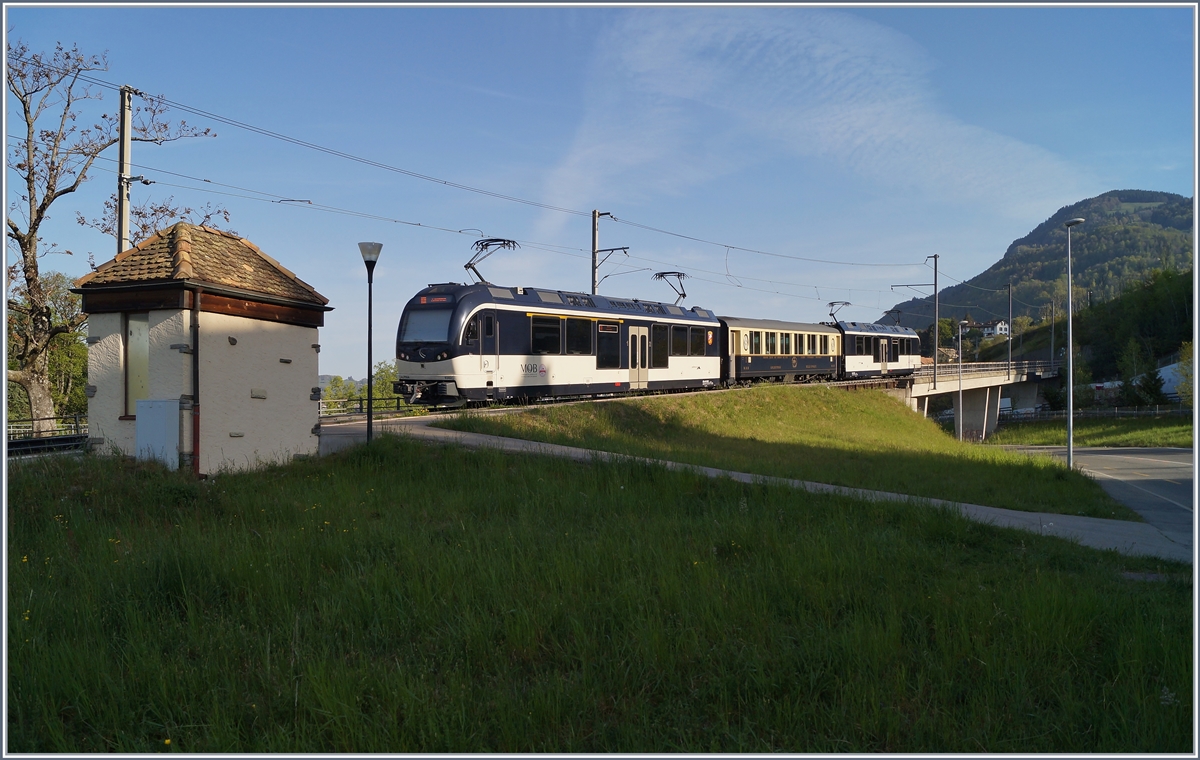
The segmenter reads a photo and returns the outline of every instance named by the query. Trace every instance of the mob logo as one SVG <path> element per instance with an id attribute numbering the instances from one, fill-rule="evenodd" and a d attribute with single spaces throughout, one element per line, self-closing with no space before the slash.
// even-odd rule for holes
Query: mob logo
<path id="1" fill-rule="evenodd" d="M 545 365 L 540 365 L 536 363 L 524 363 L 520 365 L 520 369 L 523 374 L 530 375 L 539 374 L 543 376 L 546 374 L 546 369 Z"/>

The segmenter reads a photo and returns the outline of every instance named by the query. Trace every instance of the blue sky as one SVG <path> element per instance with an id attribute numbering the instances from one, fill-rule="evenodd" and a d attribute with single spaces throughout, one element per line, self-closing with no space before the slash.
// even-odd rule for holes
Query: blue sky
<path id="1" fill-rule="evenodd" d="M 938 252 L 945 275 L 966 280 L 994 263 L 1009 245 L 1064 205 L 1117 188 L 1195 194 L 1195 23 L 1193 7 L 983 7 L 591 8 L 5 7 L 5 29 L 37 50 L 72 42 L 89 52 L 108 51 L 110 71 L 102 77 L 203 110 L 395 167 L 560 208 L 609 211 L 620 221 L 601 221 L 600 247 L 630 246 L 630 259 L 615 256 L 601 272 L 603 294 L 672 301 L 675 293 L 652 272 L 685 270 L 689 303 L 733 315 L 814 321 L 827 318 L 827 301 L 850 300 L 838 317 L 870 321 L 913 293 L 889 286 L 932 281 L 924 257 Z M 463 281 L 476 232 L 526 241 L 520 250 L 496 253 L 479 267 L 490 282 L 585 291 L 589 288 L 590 218 L 502 200 L 341 159 L 175 111 L 219 136 L 158 146 L 134 145 L 134 161 L 155 186 L 135 186 L 135 201 L 171 195 L 190 206 L 219 202 L 232 211 L 232 227 L 325 294 L 333 308 L 322 331 L 321 372 L 361 378 L 366 372 L 366 282 L 356 242 L 371 239 L 385 245 L 375 276 L 375 358 L 391 358 L 402 304 L 428 282 Z M 115 242 L 74 222 L 76 211 L 95 217 L 115 185 L 114 162 L 101 161 L 85 190 L 57 202 L 42 237 L 75 254 L 45 258 L 44 266 L 78 276 L 88 271 L 87 252 L 103 263 L 115 254 Z M 449 232 L 256 200 L 243 190 L 216 196 L 214 182 L 458 232 Z M 627 222 L 782 256 L 767 256 L 642 229 Z M 96 108 L 113 109 L 116 94 L 108 91 Z"/>

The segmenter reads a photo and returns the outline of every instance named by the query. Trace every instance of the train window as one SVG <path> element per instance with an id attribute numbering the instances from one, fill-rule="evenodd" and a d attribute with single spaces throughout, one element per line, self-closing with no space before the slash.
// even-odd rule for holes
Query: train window
<path id="1" fill-rule="evenodd" d="M 791 354 L 791 333 L 780 333 L 780 353 L 786 355 Z"/>
<path id="2" fill-rule="evenodd" d="M 467 344 L 473 344 L 478 340 L 479 334 L 479 322 L 478 318 L 471 318 L 465 326 L 462 343 Z"/>
<path id="3" fill-rule="evenodd" d="M 750 354 L 762 354 L 762 331 L 750 331 Z"/>
<path id="4" fill-rule="evenodd" d="M 827 355 L 829 352 L 829 335 L 822 335 L 820 338 L 820 353 L 823 355 Z"/>
<path id="5" fill-rule="evenodd" d="M 775 354 L 777 345 L 777 333 L 773 332 L 766 332 L 765 336 L 766 347 L 765 354 Z"/>
<path id="6" fill-rule="evenodd" d="M 491 314 L 484 317 L 484 337 L 494 337 L 494 318 Z"/>
<path id="7" fill-rule="evenodd" d="M 676 325 L 671 327 L 671 340 L 670 355 L 675 356 L 686 356 L 688 352 L 688 329 L 686 326 Z"/>
<path id="8" fill-rule="evenodd" d="M 598 326 L 597 343 L 597 369 L 620 369 L 620 358 L 621 346 L 619 325 L 615 323 L 606 323 L 600 322 Z"/>
<path id="9" fill-rule="evenodd" d="M 566 323 L 566 353 L 572 355 L 592 355 L 592 321 L 587 319 L 567 318 Z"/>
<path id="10" fill-rule="evenodd" d="M 425 309 L 415 308 L 406 310 L 400 326 L 398 342 L 447 342 L 449 338 L 449 325 L 453 309 Z"/>
<path id="11" fill-rule="evenodd" d="M 813 334 L 809 334 L 807 337 L 807 354 L 812 355 L 817 354 L 817 342 L 816 340 L 817 336 Z"/>
<path id="12" fill-rule="evenodd" d="M 539 354 L 561 354 L 561 326 L 562 320 L 556 317 L 535 317 L 531 318 L 532 332 L 532 353 Z"/>
<path id="13" fill-rule="evenodd" d="M 654 324 L 651 329 L 651 343 L 650 368 L 665 368 L 669 366 L 669 325 Z"/>
<path id="14" fill-rule="evenodd" d="M 704 328 L 698 327 L 690 327 L 690 334 L 689 354 L 693 356 L 701 356 L 705 355 L 705 332 Z"/>

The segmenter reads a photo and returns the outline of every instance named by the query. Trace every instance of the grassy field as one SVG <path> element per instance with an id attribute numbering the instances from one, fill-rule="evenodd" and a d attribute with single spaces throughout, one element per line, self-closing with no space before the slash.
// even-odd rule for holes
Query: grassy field
<path id="1" fill-rule="evenodd" d="M 602 403 L 543 407 L 520 414 L 459 416 L 437 424 L 458 430 L 529 439 L 747 472 L 1022 510 L 1141 521 L 1139 515 L 1109 497 L 1096 482 L 1047 457 L 1034 457 L 956 441 L 931 420 L 926 420 L 880 392 L 796 386 L 761 386 L 721 393 L 647 397 Z"/>
<path id="2" fill-rule="evenodd" d="M 1100 418 L 1086 418 L 1074 420 L 1073 443 L 1078 446 L 1113 447 L 1168 447 L 1189 448 L 1193 447 L 1193 423 L 1191 418 L 1181 417 L 1133 417 L 1116 419 Z M 1009 444 L 1030 445 L 1066 445 L 1066 420 L 1053 420 L 1005 423 L 988 439 L 987 443 L 1001 445 Z"/>
<path id="3" fill-rule="evenodd" d="M 605 464 L 427 447 L 388 436 L 331 457 L 203 481 L 122 460 L 59 457 L 11 467 L 8 486 L 8 752 L 695 752 L 1190 752 L 1192 745 L 1192 577 L 1190 567 L 1088 550 L 1060 540 L 979 525 L 937 509 L 802 494 L 786 488 L 744 485 L 630 462 Z"/>

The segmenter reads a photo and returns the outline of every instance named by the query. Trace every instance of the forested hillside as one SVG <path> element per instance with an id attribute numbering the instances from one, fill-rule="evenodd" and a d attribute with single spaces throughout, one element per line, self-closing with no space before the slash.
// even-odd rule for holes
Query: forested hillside
<path id="1" fill-rule="evenodd" d="M 1013 317 L 1027 315 L 1037 321 L 1049 314 L 1052 302 L 1060 314 L 1066 302 L 1066 257 L 1067 235 L 1063 222 L 1080 216 L 1087 221 L 1072 229 L 1073 286 L 1077 304 L 1100 303 L 1114 299 L 1148 279 L 1155 270 L 1181 271 L 1193 268 L 1193 199 L 1170 193 L 1135 190 L 1116 190 L 1064 207 L 1025 236 L 1013 242 L 996 265 L 957 286 L 944 280 L 940 296 L 941 316 L 957 320 L 968 314 L 976 321 L 1008 317 L 1008 283 L 1013 283 Z M 929 297 L 896 304 L 902 325 L 925 328 L 933 321 L 933 299 Z"/>

